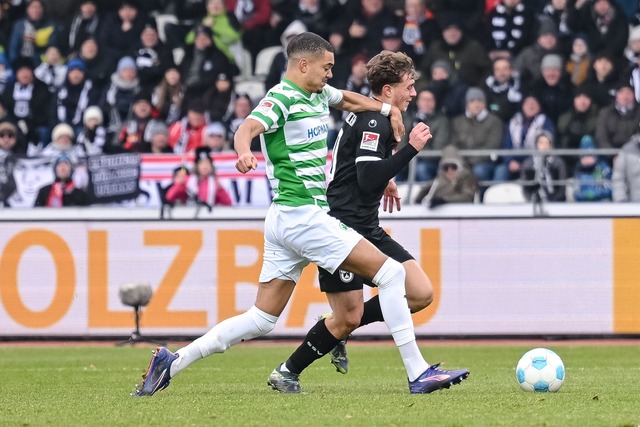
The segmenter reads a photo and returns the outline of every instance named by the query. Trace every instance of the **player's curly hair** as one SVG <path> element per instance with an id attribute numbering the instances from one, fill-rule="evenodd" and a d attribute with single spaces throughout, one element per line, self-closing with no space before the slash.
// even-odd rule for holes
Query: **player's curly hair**
<path id="1" fill-rule="evenodd" d="M 384 50 L 370 59 L 366 66 L 367 70 L 367 78 L 373 93 L 378 95 L 385 84 L 396 84 L 402 81 L 406 74 L 411 78 L 416 78 L 416 73 L 413 61 L 409 56 L 401 52 L 395 52 Z"/>
<path id="2" fill-rule="evenodd" d="M 304 32 L 292 38 L 287 46 L 287 58 L 296 58 L 308 55 L 316 56 L 319 55 L 323 55 L 325 51 L 333 53 L 334 49 L 330 43 L 315 33 L 308 32 Z"/>

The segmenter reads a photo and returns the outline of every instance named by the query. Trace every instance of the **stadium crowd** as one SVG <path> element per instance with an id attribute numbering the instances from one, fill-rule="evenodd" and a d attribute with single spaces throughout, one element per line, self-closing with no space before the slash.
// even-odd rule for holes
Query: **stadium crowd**
<path id="1" fill-rule="evenodd" d="M 285 51 L 275 49 L 265 75 L 256 75 L 260 53 L 276 45 L 284 48 L 292 36 L 310 30 L 327 39 L 335 48 L 336 63 L 330 85 L 369 95 L 365 63 L 382 49 L 405 52 L 414 60 L 418 74 L 416 99 L 405 116 L 408 129 L 421 120 L 431 126 L 433 139 L 425 150 L 442 150 L 448 146 L 461 150 L 536 150 L 605 148 L 619 150 L 619 155 L 598 156 L 588 152 L 570 156 L 472 155 L 443 164 L 437 158 L 421 157 L 416 160 L 416 180 L 429 183 L 447 170 L 466 169 L 465 188 L 456 189 L 457 175 L 449 173 L 451 191 L 474 195 L 478 183 L 536 179 L 549 200 L 604 201 L 640 201 L 640 8 L 638 0 L 131 0 L 114 1 L 94 0 L 1 0 L 0 13 L 0 163 L 9 156 L 66 156 L 72 164 L 89 155 L 123 153 L 192 154 L 204 146 L 212 153 L 231 152 L 234 132 L 266 90 L 279 81 L 286 65 Z M 575 177 L 575 186 L 570 192 L 555 184 Z M 241 91 L 247 81 L 259 82 L 261 90 Z M 332 115 L 334 132 L 338 130 L 343 117 L 336 113 Z"/>

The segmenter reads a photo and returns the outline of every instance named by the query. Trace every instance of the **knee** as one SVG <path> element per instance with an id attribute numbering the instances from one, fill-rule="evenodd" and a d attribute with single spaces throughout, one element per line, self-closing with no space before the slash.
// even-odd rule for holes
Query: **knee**
<path id="1" fill-rule="evenodd" d="M 327 319 L 326 324 L 331 333 L 337 338 L 345 338 L 352 332 L 359 327 L 363 314 L 362 310 L 354 309 L 336 316 L 334 312 L 332 320 Z"/>
<path id="2" fill-rule="evenodd" d="M 434 298 L 434 294 L 432 284 L 430 280 L 426 279 L 424 283 L 419 286 L 411 287 L 412 291 L 407 293 L 407 302 L 411 312 L 414 313 L 422 310 L 427 307 L 432 303 Z"/>
<path id="3" fill-rule="evenodd" d="M 253 321 L 257 329 L 262 336 L 272 331 L 275 327 L 278 318 L 270 315 L 257 308 L 256 306 L 252 306 L 247 312 Z"/>

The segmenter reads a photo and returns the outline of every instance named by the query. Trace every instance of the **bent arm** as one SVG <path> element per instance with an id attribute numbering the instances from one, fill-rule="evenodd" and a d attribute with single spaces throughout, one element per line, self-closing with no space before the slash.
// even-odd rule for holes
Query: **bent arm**
<path id="1" fill-rule="evenodd" d="M 257 160 L 251 151 L 251 143 L 252 139 L 265 132 L 265 129 L 259 121 L 248 117 L 239 127 L 234 136 L 234 148 L 238 155 L 238 159 L 236 163 L 236 167 L 239 172 L 244 173 L 257 168 Z"/>
<path id="2" fill-rule="evenodd" d="M 344 111 L 354 112 L 373 111 L 379 111 L 383 114 L 389 116 L 394 134 L 394 139 L 399 142 L 402 138 L 405 132 L 401 111 L 397 107 L 386 104 L 372 98 L 370 98 L 352 91 L 342 90 L 343 97 L 339 103 L 332 105 L 334 107 Z M 390 108 L 388 113 L 383 110 L 383 105 L 385 105 L 384 109 Z"/>

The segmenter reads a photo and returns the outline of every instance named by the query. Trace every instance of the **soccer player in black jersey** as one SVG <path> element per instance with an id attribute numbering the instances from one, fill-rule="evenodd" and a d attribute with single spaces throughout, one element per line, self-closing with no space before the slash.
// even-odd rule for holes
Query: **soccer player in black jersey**
<path id="1" fill-rule="evenodd" d="M 408 144 L 394 154 L 395 142 L 389 119 L 378 112 L 349 113 L 337 137 L 333 151 L 333 161 L 327 194 L 331 215 L 357 231 L 388 256 L 403 264 L 406 272 L 405 290 L 407 303 L 412 312 L 420 311 L 433 301 L 432 283 L 415 259 L 380 227 L 378 215 L 381 199 L 385 210 L 401 209 L 401 201 L 393 179 L 424 146 L 431 137 L 429 127 L 421 122 L 411 130 Z M 344 348 L 344 340 L 357 327 L 384 320 L 378 297 L 375 296 L 365 303 L 362 290 L 365 283 L 362 278 L 347 271 L 338 270 L 333 274 L 319 267 L 320 289 L 327 294 L 332 311 L 330 315 L 318 321 L 310 330 L 302 343 L 286 361 L 275 368 L 267 381 L 272 388 L 287 393 L 300 393 L 299 374 L 315 360 L 332 351 L 332 362 L 340 372 L 347 373 L 346 354 L 333 354 L 337 349 Z M 415 71 L 412 60 L 403 53 L 383 51 L 367 63 L 367 75 L 374 99 L 391 104 L 404 112 L 415 95 Z M 438 369 L 436 363 L 409 380 L 410 393 L 427 393 L 459 383 L 469 375 L 469 370 L 446 371 Z M 412 362 L 403 358 L 406 367 Z M 401 344 L 396 343 L 402 354 Z"/>

